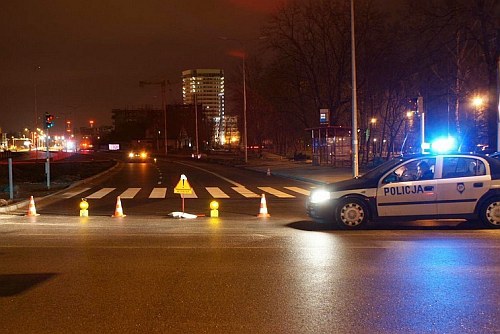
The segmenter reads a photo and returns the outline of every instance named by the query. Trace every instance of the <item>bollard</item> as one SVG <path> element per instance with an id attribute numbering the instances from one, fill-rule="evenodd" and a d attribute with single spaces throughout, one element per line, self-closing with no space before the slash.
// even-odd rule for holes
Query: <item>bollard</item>
<path id="1" fill-rule="evenodd" d="M 79 205 L 80 209 L 80 217 L 88 217 L 88 209 L 89 205 L 86 199 L 84 198 L 83 197 Z"/>
<path id="2" fill-rule="evenodd" d="M 219 206 L 218 202 L 214 200 L 210 204 L 210 216 L 211 218 L 215 218 L 219 217 L 219 215 L 218 210 Z"/>

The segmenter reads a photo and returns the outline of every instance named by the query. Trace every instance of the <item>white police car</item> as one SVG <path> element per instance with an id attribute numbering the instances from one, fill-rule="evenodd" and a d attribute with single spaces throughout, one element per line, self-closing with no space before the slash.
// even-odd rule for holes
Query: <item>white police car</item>
<path id="1" fill-rule="evenodd" d="M 312 191 L 307 202 L 307 214 L 316 222 L 336 223 L 338 227 L 346 229 L 360 229 L 368 222 L 392 218 L 402 220 L 434 219 L 447 218 L 480 219 L 485 226 L 492 228 L 500 228 L 500 159 L 491 158 L 486 156 L 469 154 L 444 154 L 440 155 L 423 155 L 395 158 L 384 163 L 359 177 L 330 184 Z"/>

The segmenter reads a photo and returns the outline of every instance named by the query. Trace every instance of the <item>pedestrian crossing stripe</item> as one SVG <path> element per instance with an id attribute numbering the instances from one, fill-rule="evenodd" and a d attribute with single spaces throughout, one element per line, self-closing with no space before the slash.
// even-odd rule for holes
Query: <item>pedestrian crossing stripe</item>
<path id="1" fill-rule="evenodd" d="M 216 187 L 206 187 L 205 189 L 208 191 L 213 198 L 218 198 L 216 199 L 223 198 L 230 198 L 230 196 L 223 192 L 220 188 Z"/>
<path id="2" fill-rule="evenodd" d="M 283 187 L 284 189 L 297 194 L 290 194 L 272 187 L 257 187 L 257 189 L 277 198 L 295 198 L 301 195 L 309 196 L 310 191 L 299 187 Z M 220 187 L 204 187 L 206 191 L 214 199 L 232 198 L 239 197 L 233 193 L 222 190 Z M 173 188 L 159 187 L 154 187 L 148 196 L 151 199 L 162 199 L 173 195 Z M 260 198 L 262 194 L 258 194 L 245 187 L 242 186 L 238 187 L 231 187 L 232 191 L 236 192 L 237 194 L 246 198 Z M 118 188 L 103 188 L 84 197 L 88 199 L 101 199 L 117 189 Z M 143 188 L 128 188 L 119 195 L 123 199 L 132 199 L 136 197 Z M 92 188 L 85 188 L 77 190 L 71 191 L 61 195 L 64 198 L 70 198 L 78 195 L 90 190 Z M 200 198 L 193 189 L 193 194 L 184 194 L 184 198 Z M 175 194 L 175 195 L 180 197 L 182 194 Z"/>
<path id="3" fill-rule="evenodd" d="M 278 190 L 271 187 L 257 187 L 261 190 L 265 192 L 273 195 L 279 198 L 294 198 L 295 196 L 288 194 Z"/>
<path id="4" fill-rule="evenodd" d="M 311 191 L 307 190 L 297 187 L 284 187 L 285 189 L 302 194 L 303 195 L 309 196 Z"/>
<path id="5" fill-rule="evenodd" d="M 257 194 L 249 190 L 245 187 L 232 187 L 233 191 L 234 190 L 243 196 L 247 198 L 258 198 L 261 197 Z"/>
<path id="6" fill-rule="evenodd" d="M 148 198 L 156 199 L 165 198 L 166 196 L 167 188 L 154 188 L 150 194 Z"/>
<path id="7" fill-rule="evenodd" d="M 140 190 L 142 188 L 129 188 L 123 192 L 120 196 L 121 199 L 131 199 L 135 197 Z"/>
<path id="8" fill-rule="evenodd" d="M 87 191 L 91 189 L 92 188 L 83 188 L 81 189 L 80 189 L 69 191 L 63 194 L 62 193 L 62 198 L 70 198 L 80 194 Z"/>
<path id="9" fill-rule="evenodd" d="M 116 189 L 117 188 L 103 188 L 98 191 L 86 197 L 88 199 L 100 199 L 107 195 Z"/>

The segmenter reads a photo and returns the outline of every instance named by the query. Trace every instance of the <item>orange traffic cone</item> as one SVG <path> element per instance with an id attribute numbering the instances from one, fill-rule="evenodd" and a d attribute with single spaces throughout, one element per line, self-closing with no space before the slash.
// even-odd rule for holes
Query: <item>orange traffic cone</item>
<path id="1" fill-rule="evenodd" d="M 117 199 L 115 211 L 114 215 L 111 217 L 123 217 L 127 216 L 123 213 L 123 211 L 121 203 L 120 196 L 117 196 Z"/>
<path id="2" fill-rule="evenodd" d="M 28 211 L 26 216 L 37 216 L 40 214 L 37 214 L 35 205 L 33 196 L 31 196 L 30 199 Z"/>
<path id="3" fill-rule="evenodd" d="M 260 208 L 259 213 L 257 217 L 262 218 L 270 217 L 270 214 L 268 213 L 266 201 L 265 196 L 265 194 L 262 194 L 260 205 Z"/>

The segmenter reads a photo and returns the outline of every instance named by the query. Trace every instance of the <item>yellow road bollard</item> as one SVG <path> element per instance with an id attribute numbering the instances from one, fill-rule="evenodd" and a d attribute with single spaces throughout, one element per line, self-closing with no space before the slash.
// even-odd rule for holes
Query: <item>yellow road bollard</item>
<path id="1" fill-rule="evenodd" d="M 80 216 L 83 217 L 88 217 L 88 209 L 89 205 L 86 199 L 84 198 L 83 197 L 79 205 L 80 209 Z"/>
<path id="2" fill-rule="evenodd" d="M 219 215 L 218 210 L 219 206 L 218 202 L 214 200 L 210 204 L 210 216 L 211 218 L 215 218 L 219 217 Z"/>

